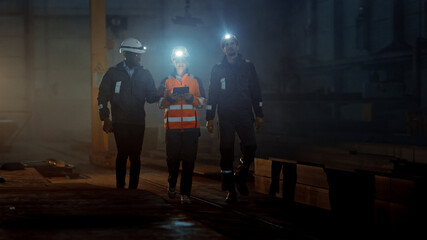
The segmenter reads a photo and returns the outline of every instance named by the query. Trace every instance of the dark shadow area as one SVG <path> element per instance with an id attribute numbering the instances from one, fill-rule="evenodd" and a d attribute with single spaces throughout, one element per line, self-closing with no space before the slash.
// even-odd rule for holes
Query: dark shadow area
<path id="1" fill-rule="evenodd" d="M 99 213 L 95 215 L 67 215 L 63 216 L 59 215 L 49 215 L 27 216 L 23 217 L 20 219 L 12 219 L 2 223 L 2 228 L 14 230 L 21 229 L 24 225 L 27 230 L 33 230 L 38 229 L 42 230 L 51 229 L 68 229 L 113 228 L 130 228 L 137 227 L 150 228 L 150 224 L 154 224 L 154 223 L 166 220 L 157 216 L 140 216 L 139 214 L 127 215 Z M 127 203 L 122 204 L 126 205 Z"/>

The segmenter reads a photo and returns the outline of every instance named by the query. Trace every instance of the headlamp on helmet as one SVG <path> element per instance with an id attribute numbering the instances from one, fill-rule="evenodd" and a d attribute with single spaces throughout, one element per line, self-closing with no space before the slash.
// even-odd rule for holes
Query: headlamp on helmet
<path id="1" fill-rule="evenodd" d="M 175 57 L 182 57 L 183 56 L 183 52 L 180 50 L 179 50 L 175 52 Z"/>
<path id="2" fill-rule="evenodd" d="M 134 38 L 127 38 L 121 43 L 120 47 L 119 52 L 123 54 L 125 52 L 131 52 L 141 54 L 141 53 L 145 53 L 147 48 L 141 44 L 141 42 Z"/>
<path id="3" fill-rule="evenodd" d="M 226 34 L 221 38 L 220 45 L 221 49 L 225 48 L 224 47 L 224 45 L 225 41 L 234 40 L 238 46 L 239 42 L 236 36 L 232 34 L 226 33 L 228 34 Z"/>
<path id="4" fill-rule="evenodd" d="M 175 48 L 174 48 L 172 52 L 171 60 L 174 61 L 178 61 L 176 60 L 182 61 L 186 61 L 186 60 L 189 56 L 187 49 L 184 47 L 180 46 Z"/>

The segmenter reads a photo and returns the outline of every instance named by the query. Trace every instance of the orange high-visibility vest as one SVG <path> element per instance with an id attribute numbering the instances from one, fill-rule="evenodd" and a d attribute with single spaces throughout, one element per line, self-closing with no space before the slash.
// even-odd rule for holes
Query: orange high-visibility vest
<path id="1" fill-rule="evenodd" d="M 201 96 L 198 81 L 192 76 L 187 73 L 182 76 L 181 80 L 179 80 L 174 77 L 170 75 L 164 82 L 165 89 L 164 96 L 160 99 L 159 103 L 161 109 L 165 109 L 164 118 L 164 125 L 165 129 L 179 129 L 200 128 L 200 123 L 199 114 L 197 110 L 198 108 L 202 108 L 207 99 Z M 175 102 L 171 103 L 167 100 L 167 96 L 172 94 L 175 87 L 189 87 L 189 93 L 194 96 L 192 103 L 188 103 L 183 99 L 179 99 Z"/>

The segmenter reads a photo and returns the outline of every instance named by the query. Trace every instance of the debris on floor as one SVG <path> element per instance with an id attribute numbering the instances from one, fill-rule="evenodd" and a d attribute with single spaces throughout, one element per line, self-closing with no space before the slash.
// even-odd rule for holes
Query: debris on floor
<path id="1" fill-rule="evenodd" d="M 19 162 L 6 162 L 8 163 L 3 163 L 0 169 L 3 170 L 22 170 L 26 167 L 25 166 L 23 163 Z"/>
<path id="2" fill-rule="evenodd" d="M 34 168 L 41 174 L 45 177 L 66 177 L 72 179 L 79 178 L 79 174 L 74 172 L 75 168 L 75 166 L 62 161 L 51 158 L 50 158 L 43 161 L 35 162 L 27 162 L 26 165 L 28 167 L 32 167 Z"/>

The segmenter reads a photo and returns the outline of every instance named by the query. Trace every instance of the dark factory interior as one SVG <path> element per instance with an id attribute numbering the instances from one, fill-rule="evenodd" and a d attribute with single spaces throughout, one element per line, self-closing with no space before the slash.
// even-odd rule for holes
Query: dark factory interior
<path id="1" fill-rule="evenodd" d="M 427 207 L 427 0 L 71 0 L 0 0 L 0 202 L 0 239 L 359 239 L 422 239 L 425 234 Z"/>

